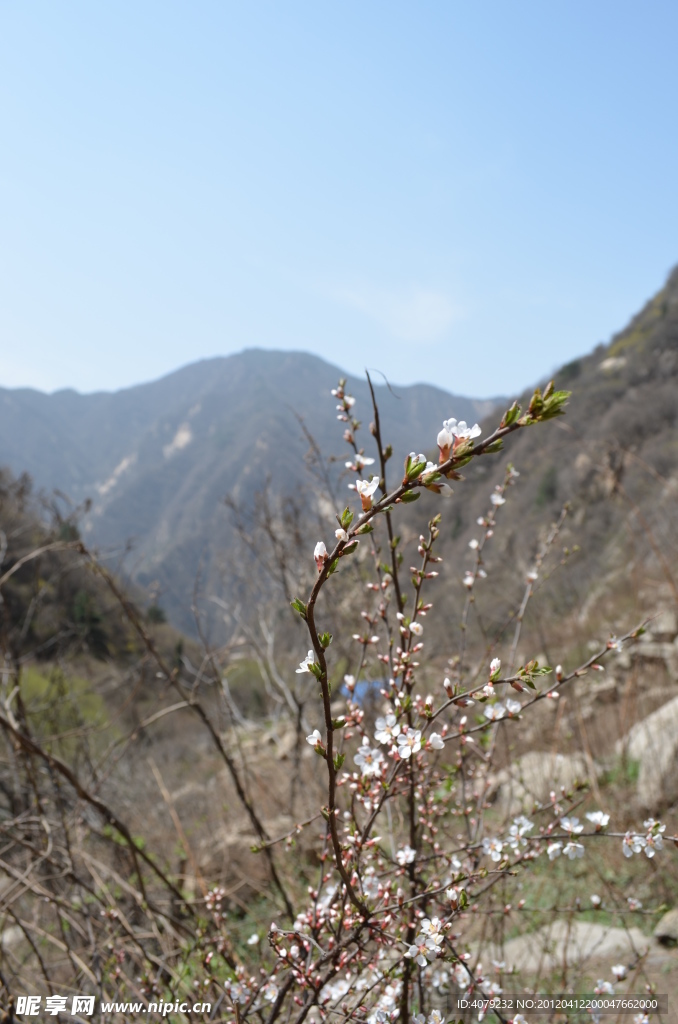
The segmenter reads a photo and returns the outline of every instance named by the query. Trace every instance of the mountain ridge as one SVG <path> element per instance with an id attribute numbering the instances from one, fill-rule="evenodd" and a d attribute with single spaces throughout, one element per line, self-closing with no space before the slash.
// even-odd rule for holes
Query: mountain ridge
<path id="1" fill-rule="evenodd" d="M 223 506 L 224 497 L 249 500 L 268 478 L 274 491 L 301 477 L 307 444 L 298 416 L 324 452 L 344 450 L 329 394 L 341 371 L 314 355 L 252 349 L 237 354 L 193 363 L 151 383 L 116 392 L 100 392 L 84 395 L 68 390 L 49 395 L 30 389 L 0 389 L 0 462 L 16 473 L 27 471 L 39 489 L 65 492 L 76 505 L 91 498 L 91 508 L 81 524 L 88 541 L 110 552 L 123 550 L 131 538 L 136 546 L 126 565 L 132 579 L 145 587 L 157 581 L 166 598 L 170 615 L 184 628 L 191 627 L 185 597 L 202 562 L 215 562 L 216 551 L 232 543 Z M 394 390 L 375 384 L 384 428 L 400 460 L 412 445 L 429 447 L 444 417 L 480 418 L 493 407 L 492 401 L 466 399 L 423 383 Z M 347 385 L 360 403 L 361 415 L 372 415 L 366 381 L 348 377 Z M 20 432 L 13 427 L 17 420 L 24 425 Z"/>

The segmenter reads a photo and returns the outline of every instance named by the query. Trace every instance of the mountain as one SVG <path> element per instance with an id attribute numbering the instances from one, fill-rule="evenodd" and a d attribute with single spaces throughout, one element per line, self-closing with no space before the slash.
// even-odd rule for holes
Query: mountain
<path id="1" fill-rule="evenodd" d="M 479 581 L 474 593 L 479 606 L 485 605 L 483 631 L 499 624 L 509 599 L 517 607 L 540 543 L 565 502 L 570 508 L 554 552 L 558 559 L 568 547 L 567 564 L 547 581 L 539 574 L 547 601 L 540 614 L 549 619 L 525 624 L 533 629 L 533 650 L 543 650 L 548 635 L 555 646 L 559 627 L 564 649 L 570 647 L 574 630 L 605 638 L 664 605 L 678 605 L 678 543 L 676 507 L 678 489 L 678 267 L 660 290 L 621 332 L 587 356 L 567 364 L 555 374 L 556 386 L 573 391 L 563 418 L 518 432 L 499 455 L 474 461 L 464 471 L 467 480 L 455 485 L 454 511 L 444 527 L 445 560 L 460 578 L 476 557 L 468 542 L 482 534 L 476 520 L 487 513 L 491 490 L 502 478 L 510 461 L 521 474 L 497 517 L 497 528 L 483 555 L 489 579 Z M 530 399 L 528 391 L 517 398 L 525 408 Z M 486 431 L 497 423 L 494 416 L 482 424 Z M 550 664 L 558 662 L 560 651 L 550 653 Z"/>
<path id="2" fill-rule="evenodd" d="M 273 492 L 293 489 L 306 475 L 304 457 L 309 447 L 298 416 L 324 453 L 346 451 L 330 394 L 342 372 L 309 354 L 251 350 L 233 356 L 196 362 L 158 381 L 112 393 L 80 394 L 70 389 L 49 395 L 31 389 L 0 389 L 0 462 L 15 473 L 28 472 L 40 490 L 64 492 L 76 505 L 89 498 L 93 503 L 82 524 L 86 539 L 107 554 L 118 557 L 129 540 L 133 548 L 123 564 L 132 580 L 143 587 L 157 585 L 170 618 L 182 628 L 191 629 L 190 596 L 198 570 L 213 581 L 218 554 L 234 542 L 224 497 L 247 504 L 269 479 Z M 425 384 L 391 390 L 382 384 L 376 386 L 385 436 L 391 440 L 398 463 L 412 446 L 429 447 L 444 417 L 478 420 L 494 406 L 493 402 L 466 399 Z M 347 385 L 365 419 L 371 418 L 367 382 L 349 378 Z M 363 443 L 372 442 L 365 429 Z"/>
<path id="3" fill-rule="evenodd" d="M 81 395 L 69 390 L 50 395 L 28 390 L 0 390 L 0 462 L 16 473 L 27 471 L 41 490 L 61 489 L 77 504 L 90 496 L 93 505 L 80 524 L 86 538 L 150 596 L 156 591 L 173 624 L 192 630 L 191 596 L 198 574 L 206 594 L 223 592 L 229 585 L 227 558 L 241 541 L 225 503 L 226 497 L 247 508 L 267 483 L 273 496 L 296 494 L 327 524 L 348 497 L 343 481 L 333 508 L 325 507 L 308 471 L 308 444 L 299 416 L 323 453 L 337 454 L 329 475 L 336 486 L 347 451 L 329 392 L 341 374 L 337 368 L 307 354 L 250 350 L 234 356 L 195 363 L 156 382 L 117 392 Z M 476 520 L 487 511 L 490 493 L 511 461 L 522 474 L 499 515 L 497 529 L 483 556 L 493 584 L 478 582 L 478 601 L 486 587 L 486 620 L 497 625 L 506 610 L 506 598 L 517 599 L 542 537 L 565 501 L 570 509 L 558 545 L 579 549 L 549 585 L 551 623 L 573 614 L 598 619 L 602 633 L 622 627 L 627 613 L 639 614 L 659 598 L 677 600 L 675 502 L 678 491 L 678 268 L 664 286 L 611 342 L 561 368 L 555 375 L 557 386 L 573 390 L 566 417 L 509 437 L 505 452 L 469 464 L 451 502 L 445 502 L 441 540 L 447 565 L 458 583 L 474 558 L 467 542 L 480 534 Z M 444 417 L 481 421 L 485 434 L 499 421 L 497 402 L 471 401 L 427 385 L 391 389 L 377 385 L 384 441 L 393 443 L 390 481 L 398 476 L 404 455 L 413 448 L 434 456 L 436 435 Z M 366 381 L 349 378 L 346 389 L 356 398 L 355 415 L 365 422 L 359 438 L 368 455 L 376 454 L 367 426 L 373 415 Z M 435 510 L 437 499 L 426 493 L 421 502 L 401 514 L 403 539 L 418 536 L 420 514 Z M 446 592 L 447 621 L 457 621 L 456 604 L 466 592 L 456 584 Z"/>

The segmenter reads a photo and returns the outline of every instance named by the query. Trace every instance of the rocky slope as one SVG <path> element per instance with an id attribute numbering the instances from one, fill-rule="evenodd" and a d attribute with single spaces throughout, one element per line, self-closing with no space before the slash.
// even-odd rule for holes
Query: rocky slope
<path id="1" fill-rule="evenodd" d="M 345 449 L 329 393 L 341 371 L 309 354 L 253 351 L 192 364 L 156 382 L 113 393 L 82 395 L 70 390 L 49 395 L 26 389 L 0 390 L 0 462 L 15 473 L 28 472 L 40 490 L 60 489 L 76 504 L 91 498 L 92 506 L 82 525 L 87 540 L 117 561 L 129 541 L 133 548 L 123 565 L 135 584 L 158 589 L 169 615 L 177 625 L 191 630 L 190 596 L 197 573 L 202 570 L 208 585 L 216 585 L 215 564 L 220 553 L 233 545 L 234 539 L 224 501 L 226 495 L 246 505 L 268 479 L 274 492 L 292 491 L 307 479 L 304 459 L 308 446 L 298 416 L 326 455 Z M 464 399 L 425 384 L 395 389 L 395 395 L 383 384 L 377 387 L 385 432 L 392 441 L 399 462 L 411 445 L 422 445 L 436 433 L 442 417 L 480 418 L 494 403 Z M 367 382 L 350 379 L 348 384 L 366 420 L 370 416 Z"/>

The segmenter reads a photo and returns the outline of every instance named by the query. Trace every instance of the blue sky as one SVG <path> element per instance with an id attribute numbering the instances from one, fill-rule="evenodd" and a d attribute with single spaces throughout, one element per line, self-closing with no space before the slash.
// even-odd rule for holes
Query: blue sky
<path id="1" fill-rule="evenodd" d="M 678 6 L 673 2 L 520 2 L 229 3 L 225 2 L 0 3 L 0 385 L 108 390 L 155 378 L 195 359 L 255 347 L 311 350 L 353 372 L 378 367 L 397 383 L 428 381 L 457 392 L 481 396 L 514 391 L 611 336 L 661 284 L 678 257 L 678 136 L 676 125 Z"/>

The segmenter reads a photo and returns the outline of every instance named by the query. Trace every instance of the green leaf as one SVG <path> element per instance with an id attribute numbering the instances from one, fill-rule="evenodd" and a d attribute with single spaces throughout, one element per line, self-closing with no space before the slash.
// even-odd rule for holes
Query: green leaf
<path id="1" fill-rule="evenodd" d="M 467 438 L 454 448 L 453 453 L 455 460 L 455 466 L 456 466 L 458 458 L 462 458 L 472 451 L 474 446 L 474 442 L 471 438 Z"/>
<path id="2" fill-rule="evenodd" d="M 334 767 L 337 772 L 342 766 L 345 760 L 345 753 L 341 753 L 334 756 Z"/>
<path id="3" fill-rule="evenodd" d="M 319 640 L 321 645 L 323 649 L 327 649 L 330 645 L 333 639 L 332 634 L 325 632 L 319 635 Z"/>
<path id="4" fill-rule="evenodd" d="M 305 604 L 299 598 L 295 598 L 291 603 L 292 608 L 305 620 L 307 616 L 307 609 Z"/>
<path id="5" fill-rule="evenodd" d="M 327 575 L 328 577 L 337 571 L 339 559 L 335 558 L 330 564 L 327 571 Z"/>
<path id="6" fill-rule="evenodd" d="M 385 447 L 382 453 L 384 461 L 388 461 L 392 457 L 393 449 L 390 444 Z"/>
<path id="7" fill-rule="evenodd" d="M 358 546 L 358 540 L 354 540 L 348 544 L 347 544 L 343 550 L 343 554 L 346 555 L 350 554 L 355 551 Z"/>
<path id="8" fill-rule="evenodd" d="M 572 393 L 568 391 L 559 391 L 554 393 L 543 403 L 543 407 L 539 419 L 543 421 L 560 415 L 564 415 L 564 411 L 563 407 Z"/>
<path id="9" fill-rule="evenodd" d="M 401 497 L 401 501 L 404 503 L 412 503 L 420 498 L 420 491 L 405 491 Z"/>
<path id="10" fill-rule="evenodd" d="M 354 517 L 354 514 L 347 506 L 342 513 L 340 519 L 340 524 L 343 529 L 347 530 L 351 524 Z"/>
<path id="11" fill-rule="evenodd" d="M 485 453 L 495 453 L 501 451 L 503 448 L 503 438 L 499 438 L 490 444 L 485 448 Z"/>
<path id="12" fill-rule="evenodd" d="M 337 719 L 333 719 L 332 724 L 334 730 L 343 729 L 346 725 L 346 719 L 343 717 Z"/>
<path id="13" fill-rule="evenodd" d="M 373 532 L 374 528 L 369 521 L 358 528 L 356 532 L 358 535 L 362 535 L 367 534 Z"/>
<path id="14" fill-rule="evenodd" d="M 320 665 L 316 663 L 313 663 L 308 666 L 311 673 L 320 681 L 322 678 L 323 673 Z"/>
<path id="15" fill-rule="evenodd" d="M 412 464 L 407 474 L 407 479 L 412 480 L 416 479 L 426 467 L 426 462 L 417 462 Z"/>
<path id="16" fill-rule="evenodd" d="M 519 417 L 521 410 L 520 405 L 514 401 L 514 402 L 504 415 L 500 425 L 501 428 L 512 425 Z"/>

